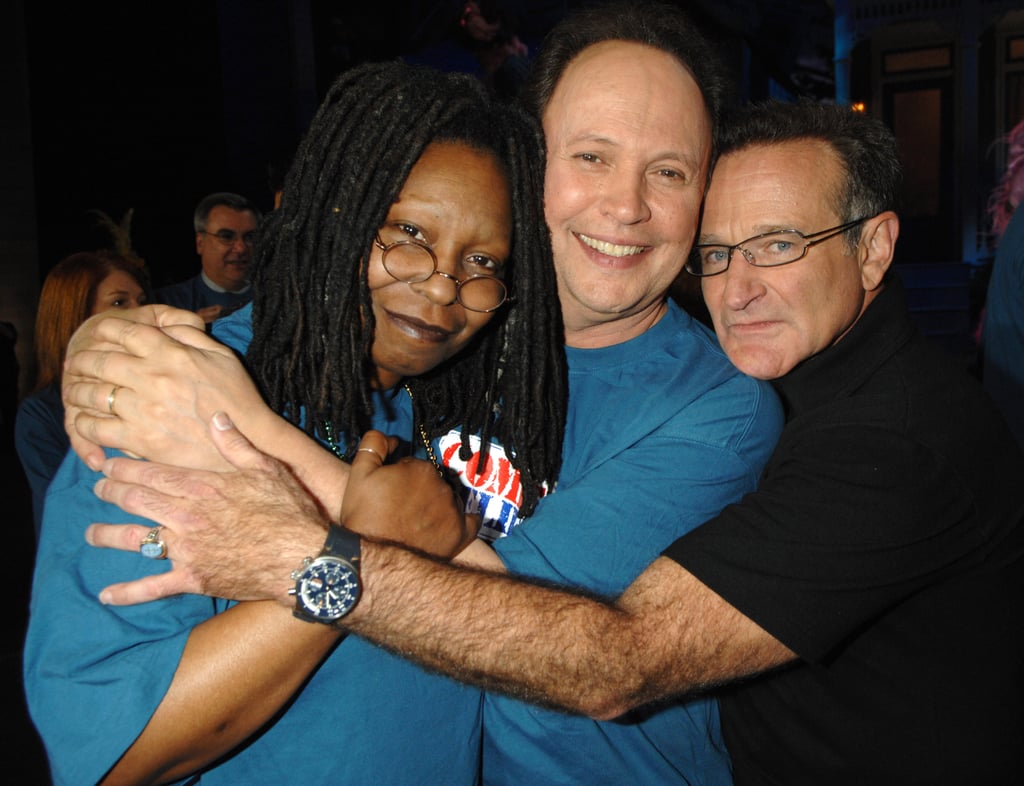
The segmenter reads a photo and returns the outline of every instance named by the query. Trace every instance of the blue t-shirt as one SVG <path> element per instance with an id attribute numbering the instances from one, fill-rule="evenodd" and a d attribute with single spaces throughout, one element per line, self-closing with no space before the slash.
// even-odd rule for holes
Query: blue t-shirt
<path id="1" fill-rule="evenodd" d="M 711 332 L 673 305 L 655 326 L 630 342 L 599 349 L 567 349 L 570 389 L 562 468 L 555 491 L 540 501 L 536 512 L 494 545 L 510 572 L 580 588 L 616 598 L 669 544 L 751 490 L 775 445 L 784 418 L 771 386 L 740 374 L 727 359 Z M 720 734 L 717 702 L 707 699 L 641 708 L 608 722 L 547 710 L 498 695 L 486 694 L 484 708 L 483 778 L 486 784 L 731 784 L 729 759 Z"/>
<path id="2" fill-rule="evenodd" d="M 226 601 L 189 594 L 135 606 L 102 606 L 96 596 L 105 585 L 169 569 L 168 562 L 141 559 L 137 553 L 88 547 L 82 534 L 90 522 L 146 522 L 98 499 L 91 490 L 99 476 L 69 453 L 50 487 L 32 589 L 30 623 L 25 647 L 24 674 L 30 713 L 46 746 L 55 784 L 93 784 L 107 772 L 141 732 L 166 693 L 192 627 L 228 607 Z M 203 784 L 404 784 L 475 783 L 478 778 L 481 698 L 479 691 L 426 672 L 354 636 L 344 638 L 283 715 L 262 734 L 200 777 Z M 401 389 L 392 400 L 393 417 L 386 418 L 380 406 L 372 427 L 408 439 L 411 433 L 411 404 Z M 251 339 L 251 306 L 217 323 L 216 335 L 241 352 Z M 245 679 L 245 674 L 231 674 L 226 662 L 224 679 Z"/>

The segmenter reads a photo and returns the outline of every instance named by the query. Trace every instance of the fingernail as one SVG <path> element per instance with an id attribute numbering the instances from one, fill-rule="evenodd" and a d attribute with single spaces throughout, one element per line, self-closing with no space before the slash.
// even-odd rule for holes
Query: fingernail
<path id="1" fill-rule="evenodd" d="M 106 478 L 102 478 L 98 480 L 94 486 L 94 495 L 102 499 L 102 493 L 106 482 Z"/>
<path id="2" fill-rule="evenodd" d="M 90 545 L 94 545 L 92 538 L 92 524 L 85 530 L 85 538 L 86 542 Z"/>
<path id="3" fill-rule="evenodd" d="M 105 605 L 109 605 L 112 600 L 111 594 L 105 590 L 99 594 L 98 598 L 101 604 Z"/>
<path id="4" fill-rule="evenodd" d="M 103 461 L 94 456 L 88 456 L 85 460 L 88 467 L 93 471 L 97 472 L 101 471 L 103 465 Z"/>
<path id="5" fill-rule="evenodd" d="M 217 430 L 224 431 L 231 429 L 233 425 L 231 420 L 227 413 L 221 412 L 217 412 L 213 414 L 212 419 L 214 425 Z"/>

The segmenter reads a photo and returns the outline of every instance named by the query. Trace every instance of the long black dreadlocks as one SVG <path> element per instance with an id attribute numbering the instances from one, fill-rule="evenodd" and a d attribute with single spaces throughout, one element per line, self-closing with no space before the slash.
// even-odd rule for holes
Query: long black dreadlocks
<path id="1" fill-rule="evenodd" d="M 349 451 L 370 426 L 372 414 L 370 350 L 375 328 L 363 259 L 414 164 L 431 142 L 457 142 L 493 154 L 506 170 L 512 190 L 513 236 L 505 280 L 513 298 L 460 354 L 430 372 L 408 382 L 414 393 L 414 415 L 431 438 L 461 424 L 463 459 L 469 459 L 469 434 L 480 434 L 484 456 L 492 436 L 505 446 L 523 477 L 523 516 L 533 511 L 541 482 L 554 482 L 560 466 L 567 396 L 562 323 L 543 205 L 544 144 L 537 122 L 520 109 L 498 103 L 476 78 L 397 63 L 362 65 L 343 73 L 332 86 L 297 151 L 285 180 L 281 207 L 269 214 L 259 231 L 253 277 L 253 338 L 246 360 L 269 405 L 313 434 L 324 421 L 346 434 Z"/>

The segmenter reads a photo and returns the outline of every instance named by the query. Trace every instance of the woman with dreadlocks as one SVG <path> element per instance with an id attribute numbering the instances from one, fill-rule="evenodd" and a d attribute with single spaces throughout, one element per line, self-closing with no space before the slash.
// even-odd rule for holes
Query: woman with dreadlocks
<path id="1" fill-rule="evenodd" d="M 217 323 L 216 335 L 239 351 L 269 406 L 288 420 L 272 417 L 230 353 L 194 327 L 174 330 L 201 350 L 161 337 L 160 351 L 143 359 L 109 354 L 104 371 L 126 377 L 102 395 L 122 442 L 154 398 L 163 401 L 163 413 L 140 424 L 158 436 L 130 443 L 140 456 L 215 466 L 210 453 L 170 441 L 167 436 L 189 419 L 184 410 L 225 411 L 305 480 L 326 510 L 339 510 L 344 465 L 305 436 L 314 435 L 339 457 L 351 458 L 362 433 L 372 427 L 393 435 L 478 487 L 476 502 L 487 516 L 496 463 L 518 471 L 522 482 L 503 485 L 527 516 L 545 483 L 554 481 L 559 465 L 566 392 L 561 326 L 542 204 L 543 145 L 537 125 L 518 110 L 495 105 L 473 78 L 391 64 L 362 66 L 342 75 L 329 92 L 295 157 L 280 205 L 259 229 L 252 306 Z M 81 533 L 92 520 L 123 520 L 125 514 L 91 494 L 99 475 L 78 461 L 68 461 L 53 483 L 36 570 L 25 662 L 27 696 L 57 783 L 169 782 L 200 772 L 202 783 L 473 783 L 478 779 L 480 693 L 428 673 L 352 636 L 339 642 L 336 629 L 296 619 L 274 604 L 229 602 L 188 595 L 139 606 L 101 606 L 95 597 L 110 580 L 162 572 L 167 563 L 87 547 Z M 138 342 L 152 341 L 158 329 L 134 324 Z M 157 527 L 147 555 L 162 557 Z M 178 311 L 158 311 L 163 322 L 183 319 Z M 495 534 L 516 521 L 494 521 Z"/>

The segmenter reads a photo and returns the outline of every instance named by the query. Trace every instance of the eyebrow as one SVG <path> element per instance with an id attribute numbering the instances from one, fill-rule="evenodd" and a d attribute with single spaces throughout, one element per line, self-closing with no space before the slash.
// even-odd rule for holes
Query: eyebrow
<path id="1" fill-rule="evenodd" d="M 765 224 L 758 227 L 754 227 L 752 233 L 745 236 L 735 243 L 730 243 L 715 236 L 703 233 L 699 234 L 696 245 L 733 245 L 761 235 L 786 230 L 802 231 L 797 228 L 796 224 L 788 223 L 774 223 L 772 224 Z"/>
<path id="2" fill-rule="evenodd" d="M 699 166 L 699 156 L 696 152 L 687 154 L 671 149 L 660 151 L 648 159 L 652 161 L 677 161 L 684 164 Z M 617 148 L 623 147 L 624 143 L 603 135 L 595 133 L 582 133 L 564 140 L 566 145 L 584 143 L 602 144 Z"/>

